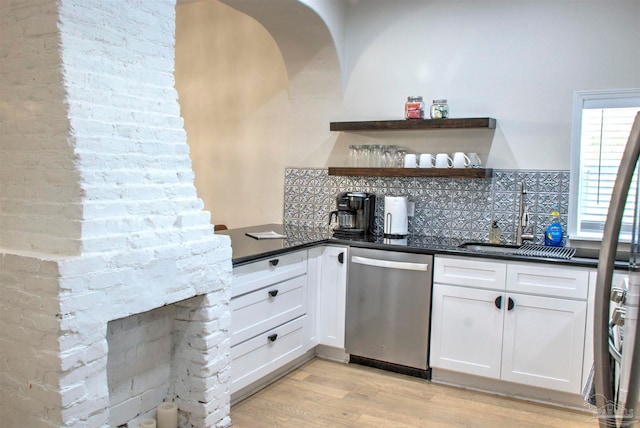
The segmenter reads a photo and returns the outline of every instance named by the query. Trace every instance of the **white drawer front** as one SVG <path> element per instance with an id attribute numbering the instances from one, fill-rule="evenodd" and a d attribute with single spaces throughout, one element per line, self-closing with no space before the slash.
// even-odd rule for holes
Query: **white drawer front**
<path id="1" fill-rule="evenodd" d="M 292 279 L 272 285 L 232 299 L 230 304 L 231 310 L 231 346 L 235 345 L 265 331 L 291 320 L 305 313 L 306 287 L 307 276 L 299 276 Z"/>
<path id="2" fill-rule="evenodd" d="M 586 300 L 587 299 L 589 280 L 589 273 L 588 269 L 565 267 L 551 267 L 540 264 L 520 264 L 514 263 L 508 265 L 507 273 L 508 291 L 557 297 L 561 297 Z"/>
<path id="3" fill-rule="evenodd" d="M 239 296 L 269 285 L 274 283 L 279 282 L 298 276 L 306 274 L 307 268 L 307 250 L 281 255 L 266 259 L 261 260 L 237 267 L 233 269 L 232 292 L 232 297 Z"/>
<path id="4" fill-rule="evenodd" d="M 231 348 L 231 394 L 256 381 L 287 363 L 304 354 L 305 350 L 305 340 L 304 329 L 305 315 L 290 322 Z M 276 334 L 275 341 L 272 335 Z"/>
<path id="5" fill-rule="evenodd" d="M 434 282 L 446 284 L 457 285 L 498 290 L 505 290 L 506 266 L 504 263 L 482 260 L 471 258 L 461 258 L 436 256 L 434 264 Z"/>

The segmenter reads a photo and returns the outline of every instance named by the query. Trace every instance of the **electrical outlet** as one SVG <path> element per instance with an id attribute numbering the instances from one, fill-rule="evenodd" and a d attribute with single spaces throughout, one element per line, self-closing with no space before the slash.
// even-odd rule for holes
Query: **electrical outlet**
<path id="1" fill-rule="evenodd" d="M 415 214 L 415 202 L 412 201 L 408 201 L 407 213 L 408 217 L 413 217 Z"/>

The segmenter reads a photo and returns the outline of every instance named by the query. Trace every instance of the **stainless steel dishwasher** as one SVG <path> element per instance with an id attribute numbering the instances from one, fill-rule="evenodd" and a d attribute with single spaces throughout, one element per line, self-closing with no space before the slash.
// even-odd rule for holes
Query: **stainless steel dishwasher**
<path id="1" fill-rule="evenodd" d="M 351 362 L 370 365 L 428 378 L 428 362 L 433 256 L 429 255 L 390 251 L 356 248 L 351 247 L 349 260 L 346 305 L 346 323 L 345 338 L 346 350 L 350 355 Z M 418 370 L 415 374 L 411 368 Z"/>

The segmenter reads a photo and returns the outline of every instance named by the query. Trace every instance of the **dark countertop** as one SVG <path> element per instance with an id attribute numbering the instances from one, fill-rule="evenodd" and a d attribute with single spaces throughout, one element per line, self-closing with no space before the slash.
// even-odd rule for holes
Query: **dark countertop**
<path id="1" fill-rule="evenodd" d="M 227 235 L 231 237 L 232 257 L 232 261 L 234 266 L 247 263 L 252 261 L 306 248 L 321 244 L 329 241 L 330 235 L 323 235 L 312 233 L 308 233 L 297 230 L 290 230 L 284 231 L 283 225 L 279 224 L 263 224 L 263 225 L 234 229 L 224 230 L 215 232 L 216 234 Z M 267 232 L 269 231 L 283 234 L 287 237 L 283 239 L 256 239 L 246 235 L 247 232 Z"/>
<path id="2" fill-rule="evenodd" d="M 427 239 L 416 239 L 408 238 L 406 242 L 402 241 L 391 242 L 380 237 L 369 240 L 351 240 L 334 238 L 328 233 L 311 232 L 298 229 L 285 228 L 280 224 L 266 224 L 257 226 L 219 231 L 215 234 L 222 234 L 230 236 L 233 255 L 232 260 L 234 266 L 245 264 L 253 261 L 307 248 L 322 244 L 333 244 L 360 247 L 429 254 L 455 255 L 528 262 L 597 268 L 598 259 L 585 257 L 574 257 L 570 260 L 550 258 L 520 256 L 509 254 L 500 254 L 469 250 L 452 245 L 451 246 L 434 244 Z M 272 231 L 287 236 L 281 239 L 263 239 L 259 240 L 246 235 L 247 232 L 267 232 Z M 628 269 L 628 262 L 616 262 L 616 269 Z"/>

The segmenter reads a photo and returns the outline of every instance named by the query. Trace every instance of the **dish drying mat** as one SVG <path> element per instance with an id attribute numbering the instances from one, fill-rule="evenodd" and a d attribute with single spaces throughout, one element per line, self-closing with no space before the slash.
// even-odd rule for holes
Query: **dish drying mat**
<path id="1" fill-rule="evenodd" d="M 542 257 L 566 259 L 571 259 L 575 254 L 576 250 L 575 248 L 561 247 L 553 247 L 531 244 L 525 244 L 515 251 L 516 255 L 535 257 Z"/>

